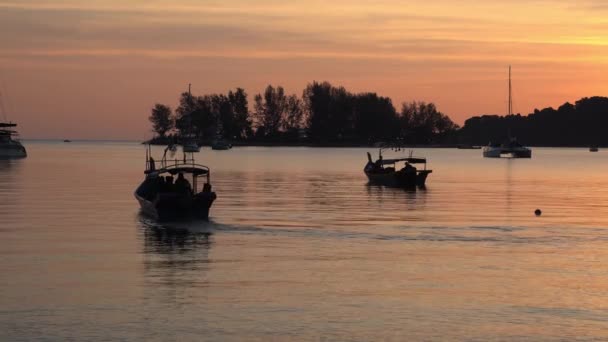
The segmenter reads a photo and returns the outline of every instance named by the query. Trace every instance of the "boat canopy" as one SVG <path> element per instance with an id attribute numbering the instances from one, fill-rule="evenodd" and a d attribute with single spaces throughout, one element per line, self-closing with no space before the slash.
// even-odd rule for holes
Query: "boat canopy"
<path id="1" fill-rule="evenodd" d="M 174 175 L 181 173 L 193 174 L 195 176 L 208 175 L 209 171 L 208 167 L 200 165 L 181 165 L 177 166 L 171 166 L 155 170 L 146 170 L 145 173 L 156 173 L 160 174 L 167 173 Z"/>
<path id="2" fill-rule="evenodd" d="M 388 159 L 384 159 L 381 161 L 382 165 L 393 164 L 402 161 L 408 162 L 412 164 L 425 164 L 427 159 L 423 158 L 408 157 L 408 158 Z"/>

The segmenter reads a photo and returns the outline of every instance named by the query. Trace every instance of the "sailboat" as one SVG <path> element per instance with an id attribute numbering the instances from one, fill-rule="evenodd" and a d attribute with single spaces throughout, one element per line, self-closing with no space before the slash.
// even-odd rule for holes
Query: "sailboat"
<path id="1" fill-rule="evenodd" d="M 1 93 L 0 94 L 0 110 L 2 113 L 4 118 L 4 122 L 0 122 L 0 159 L 26 158 L 27 154 L 25 147 L 17 140 L 12 138 L 18 135 L 18 133 L 14 128 L 18 125 L 7 121 L 6 114 L 3 103 Z"/>
<path id="2" fill-rule="evenodd" d="M 183 152 L 188 153 L 195 153 L 200 151 L 200 148 L 197 142 L 196 136 L 192 131 L 192 116 L 191 118 L 192 113 L 190 113 L 188 118 L 189 128 L 190 128 L 189 132 L 181 137 L 181 143 Z M 188 94 L 190 98 L 192 98 L 191 93 L 191 84 L 189 84 L 189 89 Z"/>
<path id="3" fill-rule="evenodd" d="M 213 150 L 228 150 L 232 148 L 232 145 L 227 141 L 223 138 L 223 127 L 222 122 L 218 119 L 217 124 L 216 135 L 214 139 L 211 144 L 212 151 Z"/>
<path id="4" fill-rule="evenodd" d="M 507 140 L 501 144 L 498 144 L 490 142 L 487 146 L 483 148 L 483 157 L 488 158 L 499 158 L 503 157 L 520 158 L 531 158 L 532 151 L 528 148 L 520 144 L 515 137 L 511 137 L 509 132 L 509 136 Z M 508 115 L 512 115 L 512 96 L 511 73 L 511 66 L 509 66 L 509 78 L 508 83 L 509 87 L 508 110 Z"/>

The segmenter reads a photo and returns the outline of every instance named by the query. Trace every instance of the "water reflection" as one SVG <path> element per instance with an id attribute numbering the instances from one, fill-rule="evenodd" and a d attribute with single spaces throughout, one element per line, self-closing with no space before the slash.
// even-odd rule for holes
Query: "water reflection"
<path id="1" fill-rule="evenodd" d="M 512 221 L 511 217 L 512 211 L 512 189 L 513 185 L 512 176 L 513 171 L 512 171 L 514 159 L 509 159 L 506 161 L 505 190 L 505 195 L 506 203 L 505 208 L 506 224 L 511 226 Z"/>
<path id="2" fill-rule="evenodd" d="M 210 268 L 209 254 L 212 244 L 212 235 L 208 222 L 193 222 L 160 224 L 142 215 L 138 215 L 138 220 L 140 227 L 141 237 L 143 241 L 143 264 L 146 283 L 153 285 L 165 285 L 164 289 L 170 292 L 173 298 L 180 295 L 175 292 L 177 288 L 190 286 L 197 284 L 202 285 L 206 283 L 205 272 Z M 163 287 L 155 290 L 163 291 Z"/>
<path id="3" fill-rule="evenodd" d="M 24 177 L 22 171 L 22 160 L 0 159 L 0 193 L 5 200 L 0 207 L 0 215 L 3 219 L 4 223 L 9 223 L 16 213 L 23 213 L 15 209 L 22 206 L 22 202 L 21 199 L 23 195 L 22 186 L 23 188 L 22 178 Z"/>
<path id="4" fill-rule="evenodd" d="M 429 190 L 425 187 L 413 188 L 392 187 L 367 183 L 365 186 L 370 201 L 381 203 L 387 202 L 396 203 L 406 203 L 407 209 L 424 208 Z"/>

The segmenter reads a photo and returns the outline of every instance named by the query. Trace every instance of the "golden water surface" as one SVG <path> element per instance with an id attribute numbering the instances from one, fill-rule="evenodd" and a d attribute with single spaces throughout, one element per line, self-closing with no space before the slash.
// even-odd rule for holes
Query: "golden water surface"
<path id="1" fill-rule="evenodd" d="M 209 222 L 175 222 L 162 225 L 140 215 L 133 191 L 143 179 L 144 147 L 136 143 L 26 142 L 28 159 L 0 162 L 0 341 L 37 340 L 216 340 L 229 341 L 312 340 L 473 340 L 608 340 L 608 152 L 590 153 L 585 149 L 534 149 L 532 160 L 482 159 L 480 150 L 416 149 L 414 154 L 427 157 L 433 173 L 427 178 L 427 190 L 409 191 L 368 185 L 363 171 L 368 148 L 235 148 L 229 151 L 202 150 L 196 160 L 211 167 L 213 188 L 218 194 Z M 544 213 L 538 218 L 533 213 L 538 207 Z"/>

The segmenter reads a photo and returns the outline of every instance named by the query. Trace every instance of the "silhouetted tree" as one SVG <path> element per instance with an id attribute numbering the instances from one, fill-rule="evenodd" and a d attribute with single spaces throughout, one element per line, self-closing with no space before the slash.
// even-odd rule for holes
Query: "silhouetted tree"
<path id="1" fill-rule="evenodd" d="M 174 124 L 172 116 L 171 108 L 165 105 L 161 104 L 156 104 L 152 110 L 149 119 L 153 125 L 153 129 L 159 136 L 164 138 L 166 133 L 172 129 Z"/>
<path id="2" fill-rule="evenodd" d="M 281 125 L 282 131 L 293 137 L 297 136 L 299 129 L 302 128 L 304 115 L 303 104 L 301 100 L 295 95 L 291 95 L 287 97 L 285 112 L 284 116 L 281 121 Z"/>
<path id="3" fill-rule="evenodd" d="M 371 143 L 375 142 L 392 140 L 399 132 L 398 120 L 396 112 L 391 100 L 386 97 L 381 97 L 374 93 L 357 94 L 354 98 L 355 102 L 354 123 L 354 132 L 359 142 L 366 142 Z"/>
<path id="4" fill-rule="evenodd" d="M 254 112 L 258 128 L 263 127 L 263 133 L 262 137 L 276 137 L 278 136 L 284 114 L 287 108 L 287 98 L 284 93 L 284 89 L 278 85 L 277 89 L 270 85 L 266 89 L 263 95 L 259 94 L 255 96 Z"/>
<path id="5" fill-rule="evenodd" d="M 249 112 L 247 94 L 244 89 L 238 88 L 225 94 L 208 94 L 200 96 L 194 96 L 187 92 L 182 93 L 179 99 L 179 104 L 175 111 L 175 126 L 180 136 L 195 137 L 200 141 L 210 141 L 218 132 L 226 137 L 238 140 L 244 140 L 260 138 L 286 142 L 299 140 L 301 130 L 305 129 L 311 142 L 318 143 L 353 143 L 362 144 L 383 141 L 397 140 L 402 135 L 408 137 L 409 142 L 420 143 L 436 142 L 447 138 L 446 132 L 453 133 L 457 127 L 449 118 L 438 111 L 433 104 L 419 103 L 405 104 L 400 115 L 396 111 L 390 98 L 379 96 L 374 93 L 353 94 L 342 87 L 336 87 L 327 82 L 319 82 L 313 81 L 304 89 L 301 99 L 294 95 L 287 96 L 282 87 L 269 85 L 262 94 L 257 94 L 254 98 L 253 111 Z M 255 121 L 256 131 L 254 136 L 252 126 Z"/>
<path id="6" fill-rule="evenodd" d="M 240 140 L 248 138 L 253 135 L 251 126 L 252 124 L 248 107 L 247 93 L 241 88 L 237 88 L 235 92 L 231 91 L 227 94 L 229 99 L 234 117 L 234 124 L 233 129 L 230 133 L 230 137 L 235 138 Z"/>
<path id="7" fill-rule="evenodd" d="M 309 134 L 313 139 L 322 142 L 341 141 L 347 138 L 352 138 L 354 123 L 354 99 L 352 94 L 342 87 L 334 87 L 328 82 L 319 83 L 315 82 L 308 84 L 304 91 L 302 97 L 307 114 L 307 123 Z"/>
<path id="8" fill-rule="evenodd" d="M 414 101 L 409 103 L 403 103 L 401 113 L 401 135 L 405 142 L 426 144 L 427 143 L 435 142 L 437 138 L 449 132 L 456 130 L 458 126 L 452 122 L 450 118 L 437 110 L 436 106 L 432 103 L 418 102 Z"/>
<path id="9" fill-rule="evenodd" d="M 178 131 L 180 135 L 192 134 L 192 129 L 193 113 L 197 108 L 197 103 L 196 99 L 187 92 L 183 92 L 180 96 L 179 104 L 175 111 L 175 126 Z"/>
<path id="10" fill-rule="evenodd" d="M 490 141 L 499 142 L 503 140 L 509 135 L 517 137 L 520 142 L 529 145 L 560 146 L 575 146 L 608 145 L 608 136 L 603 132 L 608 124 L 608 98 L 604 97 L 581 98 L 573 104 L 565 103 L 556 109 L 550 107 L 542 109 L 536 109 L 527 116 L 517 115 L 500 116 L 496 115 L 485 115 L 473 117 L 465 121 L 465 125 L 459 132 L 459 141 L 475 144 L 486 144 Z"/>

